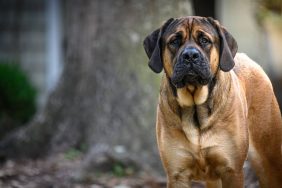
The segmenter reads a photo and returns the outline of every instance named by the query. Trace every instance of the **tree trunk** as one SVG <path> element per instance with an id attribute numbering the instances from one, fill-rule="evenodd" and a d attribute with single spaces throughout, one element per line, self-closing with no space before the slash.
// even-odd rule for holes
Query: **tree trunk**
<path id="1" fill-rule="evenodd" d="M 188 0 L 169 1 L 157 0 L 135 1 L 131 0 L 115 1 L 105 0 L 101 1 L 95 0 L 64 0 L 65 16 L 64 26 L 65 38 L 64 44 L 65 50 L 65 64 L 61 79 L 57 87 L 50 97 L 44 110 L 38 114 L 36 118 L 25 127 L 5 138 L 0 144 L 1 157 L 36 157 L 56 152 L 60 152 L 72 147 L 79 149 L 87 149 L 89 154 L 86 161 L 96 160 L 96 155 L 105 152 L 114 154 L 124 154 L 135 161 L 139 162 L 145 168 L 149 167 L 159 169 L 160 165 L 155 142 L 155 116 L 159 82 L 159 77 L 151 72 L 147 66 L 148 60 L 144 52 L 142 45 L 143 40 L 148 33 L 160 26 L 162 22 L 171 17 L 176 17 L 191 14 L 191 8 Z"/>

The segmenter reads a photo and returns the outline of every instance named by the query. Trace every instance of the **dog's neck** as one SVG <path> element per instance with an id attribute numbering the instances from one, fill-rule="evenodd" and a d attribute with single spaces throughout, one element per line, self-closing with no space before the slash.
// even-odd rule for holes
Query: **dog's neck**
<path id="1" fill-rule="evenodd" d="M 193 118 L 193 121 L 196 126 L 203 127 L 203 125 L 210 124 L 213 120 L 213 114 L 219 113 L 223 110 L 223 106 L 227 100 L 230 91 L 231 83 L 231 76 L 230 72 L 217 71 L 218 72 L 211 82 L 208 85 L 200 87 L 201 86 L 187 86 L 184 88 L 179 89 L 174 87 L 171 82 L 169 78 L 164 74 L 162 81 L 162 86 L 160 92 L 161 97 L 164 101 L 160 101 L 160 105 L 166 105 L 171 111 L 171 113 L 176 115 L 181 119 L 186 117 Z M 224 82 L 219 81 L 224 79 Z"/>
<path id="2" fill-rule="evenodd" d="M 199 106 L 205 103 L 213 96 L 219 97 L 219 96 L 223 95 L 222 91 L 226 92 L 226 88 L 230 88 L 231 77 L 230 72 L 228 72 L 218 71 L 216 75 L 211 80 L 208 85 L 188 85 L 182 88 L 176 88 L 172 83 L 170 78 L 165 73 L 162 80 L 162 84 L 164 88 L 161 88 L 161 91 L 165 91 L 168 95 L 173 95 L 174 97 L 173 98 L 177 100 L 178 104 L 179 105 L 183 108 L 185 108 L 195 106 Z M 224 80 L 224 84 L 223 84 L 218 80 Z"/>

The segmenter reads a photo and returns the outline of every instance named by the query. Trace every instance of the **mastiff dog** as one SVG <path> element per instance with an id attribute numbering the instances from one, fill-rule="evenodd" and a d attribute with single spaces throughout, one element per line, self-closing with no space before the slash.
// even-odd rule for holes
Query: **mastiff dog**
<path id="1" fill-rule="evenodd" d="M 244 186 L 243 164 L 247 157 L 259 178 L 260 188 L 282 188 L 282 157 L 281 151 L 282 129 L 281 113 L 276 100 L 270 80 L 260 66 L 243 53 L 237 53 L 238 46 L 236 41 L 230 33 L 217 21 L 211 18 L 191 16 L 174 19 L 169 19 L 159 28 L 146 37 L 144 41 L 144 47 L 149 60 L 149 66 L 154 72 L 159 73 L 164 69 L 160 89 L 159 100 L 157 110 L 157 117 L 156 128 L 159 153 L 167 176 L 167 188 L 180 188 L 191 187 L 191 181 L 203 181 L 207 187 L 240 188 Z"/>

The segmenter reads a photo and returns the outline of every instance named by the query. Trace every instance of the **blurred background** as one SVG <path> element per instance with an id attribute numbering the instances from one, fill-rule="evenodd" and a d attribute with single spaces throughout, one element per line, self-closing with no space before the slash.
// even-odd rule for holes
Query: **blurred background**
<path id="1" fill-rule="evenodd" d="M 155 0 L 136 1 L 132 0 L 103 1 L 93 0 L 0 0 L 0 187 L 123 187 L 165 187 L 165 180 L 156 145 L 155 134 L 155 119 L 160 77 L 147 68 L 148 60 L 144 52 L 142 44 L 145 37 L 169 18 L 192 15 L 209 16 L 219 20 L 232 34 L 238 42 L 239 52 L 243 52 L 261 65 L 271 79 L 281 108 L 282 98 L 282 0 Z M 246 163 L 246 187 L 258 187 L 253 174 Z M 193 187 L 201 187 L 198 183 Z"/>

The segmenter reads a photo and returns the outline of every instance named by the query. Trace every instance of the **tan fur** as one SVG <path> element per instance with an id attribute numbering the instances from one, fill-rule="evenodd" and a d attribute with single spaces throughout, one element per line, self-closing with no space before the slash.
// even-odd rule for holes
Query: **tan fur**
<path id="1" fill-rule="evenodd" d="M 244 162 L 248 156 L 260 180 L 260 186 L 264 188 L 278 188 L 282 187 L 282 163 L 281 150 L 282 128 L 281 114 L 269 79 L 259 65 L 254 62 L 244 54 L 237 54 L 235 58 L 235 67 L 229 72 L 217 71 L 216 76 L 217 83 L 210 94 L 207 86 L 187 86 L 177 90 L 177 96 L 174 95 L 168 79 L 172 75 L 171 60 L 166 51 L 163 58 L 164 60 L 164 70 L 170 74 L 164 76 L 162 80 L 157 115 L 157 140 L 161 158 L 167 174 L 169 188 L 181 188 L 190 187 L 191 180 L 198 180 L 205 181 L 208 188 L 219 187 L 229 187 L 238 188 L 243 187 L 243 166 Z M 218 49 L 213 49 L 210 56 L 211 69 L 214 74 L 218 66 Z M 200 127 L 196 123 L 193 116 L 196 108 Z M 210 100 L 206 103 L 208 96 Z M 212 112 L 207 111 L 211 108 Z"/>
<path id="2" fill-rule="evenodd" d="M 171 65 L 171 59 L 170 61 L 171 57 L 169 53 L 167 48 L 166 50 L 165 48 L 163 58 L 164 63 L 164 67 L 166 71 L 166 74 L 170 77 L 171 77 L 173 73 L 173 69 Z"/>
<path id="3" fill-rule="evenodd" d="M 208 87 L 206 86 L 202 86 L 196 87 L 191 85 L 183 88 L 177 89 L 177 93 L 178 97 L 177 99 L 180 106 L 184 107 L 188 107 L 190 106 L 203 104 L 207 99 L 208 95 Z"/>
<path id="4" fill-rule="evenodd" d="M 216 72 L 218 68 L 218 64 L 219 60 L 218 53 L 219 53 L 217 49 L 216 48 L 212 48 L 210 58 L 211 56 L 211 62 L 214 62 L 212 63 L 211 64 L 211 69 L 213 74 L 216 74 Z"/>
<path id="5" fill-rule="evenodd" d="M 194 102 L 196 105 L 200 105 L 204 103 L 207 100 L 208 96 L 208 86 L 206 85 L 204 86 L 199 86 L 197 87 L 195 92 L 194 95 Z"/>

